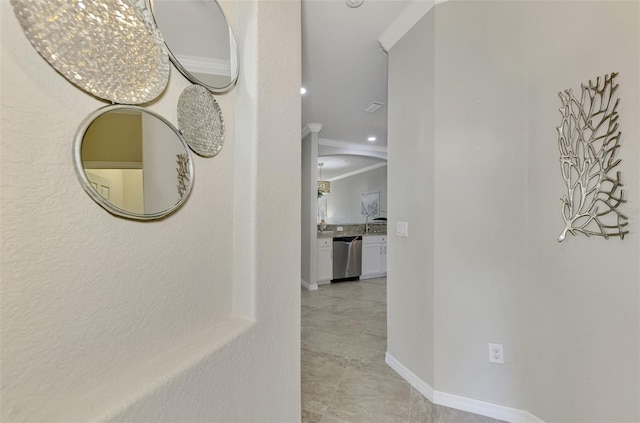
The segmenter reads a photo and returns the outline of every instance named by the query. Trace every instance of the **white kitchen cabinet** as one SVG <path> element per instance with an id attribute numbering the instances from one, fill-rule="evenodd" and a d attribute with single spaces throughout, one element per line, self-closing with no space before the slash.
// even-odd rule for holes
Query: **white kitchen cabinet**
<path id="1" fill-rule="evenodd" d="M 318 283 L 329 283 L 332 278 L 333 272 L 333 238 L 319 238 L 318 241 L 318 278 L 317 276 Z"/>
<path id="2" fill-rule="evenodd" d="M 387 235 L 371 235 L 363 237 L 362 264 L 362 272 L 361 279 L 366 279 L 386 276 L 387 266 Z"/>

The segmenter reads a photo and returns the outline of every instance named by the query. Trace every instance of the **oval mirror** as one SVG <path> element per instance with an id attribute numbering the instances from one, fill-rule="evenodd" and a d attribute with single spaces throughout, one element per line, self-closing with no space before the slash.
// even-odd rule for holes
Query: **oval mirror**
<path id="1" fill-rule="evenodd" d="M 164 118 L 146 109 L 137 106 L 113 105 L 98 109 L 85 119 L 78 130 L 74 143 L 74 161 L 76 173 L 84 189 L 94 201 L 113 214 L 133 219 L 146 220 L 162 218 L 175 210 L 186 200 L 193 186 L 193 162 L 185 141 L 177 129 Z"/>
<path id="2" fill-rule="evenodd" d="M 182 74 L 193 83 L 202 85 L 214 92 L 224 92 L 234 84 L 238 75 L 237 45 L 231 29 L 223 12 L 215 0 L 147 0 L 158 28 L 162 34 L 169 52 L 170 59 Z"/>

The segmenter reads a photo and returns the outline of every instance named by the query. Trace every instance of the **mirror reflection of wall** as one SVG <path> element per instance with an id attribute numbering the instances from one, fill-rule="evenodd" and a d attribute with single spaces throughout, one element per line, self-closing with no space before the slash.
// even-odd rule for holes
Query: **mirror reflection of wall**
<path id="1" fill-rule="evenodd" d="M 166 209 L 168 205 L 176 204 L 181 200 L 177 186 L 177 155 L 184 153 L 185 149 L 183 145 L 176 141 L 176 135 L 171 128 L 165 125 L 159 125 L 157 119 L 145 113 L 142 117 L 142 132 L 144 187 L 145 199 L 144 203 L 145 213 L 157 213 Z"/>
<path id="2" fill-rule="evenodd" d="M 146 219 L 160 217 L 170 212 L 183 202 L 191 189 L 193 178 L 193 170 L 190 155 L 184 141 L 175 128 L 158 116 L 145 109 L 128 106 L 110 106 L 95 113 L 95 117 L 87 124 L 86 129 L 81 128 L 76 143 L 76 169 L 81 170 L 79 176 L 90 196 L 109 211 L 126 217 Z"/>
<path id="3" fill-rule="evenodd" d="M 331 194 L 324 194 L 327 200 L 325 219 L 327 224 L 349 224 L 366 223 L 366 215 L 362 214 L 361 203 L 361 193 L 379 193 L 377 197 L 378 210 L 375 214 L 386 218 L 387 202 L 387 161 L 382 158 L 369 156 L 349 154 L 327 154 L 319 157 L 318 161 L 324 163 L 323 170 L 323 177 L 331 182 Z M 370 216 L 369 221 L 374 217 Z"/>
<path id="4" fill-rule="evenodd" d="M 324 194 L 322 197 L 318 198 L 318 223 L 322 224 L 326 223 L 327 213 L 327 197 L 323 196 L 327 194 Z"/>
<path id="5" fill-rule="evenodd" d="M 162 33 L 170 53 L 172 60 L 178 69 L 192 82 L 201 84 L 216 92 L 223 91 L 232 85 L 238 74 L 237 57 L 237 46 L 231 29 L 222 11 L 215 0 L 152 0 L 151 9 L 157 25 Z"/>
<path id="6" fill-rule="evenodd" d="M 334 224 L 346 224 L 365 223 L 366 219 L 366 214 L 362 214 L 361 201 L 361 194 L 374 192 L 379 193 L 378 207 L 378 211 L 377 215 L 386 217 L 384 210 L 387 210 L 387 166 L 378 168 L 354 175 L 332 181 L 332 187 L 331 200 L 328 204 L 327 217 L 327 223 Z M 371 221 L 372 217 L 368 219 Z"/>
<path id="7" fill-rule="evenodd" d="M 142 130 L 141 113 L 121 112 L 114 112 L 105 114 L 94 120 L 85 134 L 81 152 L 83 165 L 88 179 L 101 196 L 117 207 L 135 213 L 144 214 L 144 198 L 143 181 Z"/>

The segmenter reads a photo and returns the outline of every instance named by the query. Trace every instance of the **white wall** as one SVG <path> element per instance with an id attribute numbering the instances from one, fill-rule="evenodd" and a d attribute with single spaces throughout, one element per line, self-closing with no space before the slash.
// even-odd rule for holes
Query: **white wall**
<path id="1" fill-rule="evenodd" d="M 361 193 L 380 192 L 380 210 L 387 211 L 387 166 L 378 168 L 331 182 L 331 192 L 325 195 L 327 202 L 327 223 L 335 224 L 344 223 L 365 223 L 366 216 L 360 215 L 360 197 Z M 386 217 L 386 212 L 381 212 L 381 216 Z"/>
<path id="2" fill-rule="evenodd" d="M 301 225 L 301 249 L 302 253 L 301 270 L 301 279 L 306 283 L 305 287 L 313 289 L 317 283 L 317 189 L 318 138 L 318 132 L 312 131 L 307 136 L 302 139 L 302 153 L 301 158 L 302 180 L 301 198 L 302 204 L 301 208 L 302 212 Z"/>
<path id="3" fill-rule="evenodd" d="M 522 393 L 523 373 L 522 343 L 526 336 L 522 331 L 520 296 L 525 285 L 526 223 L 525 183 L 527 168 L 523 163 L 526 153 L 526 95 L 523 77 L 524 34 L 521 30 L 524 2 L 451 2 L 435 7 L 435 189 L 434 193 L 435 233 L 434 301 L 435 317 L 435 357 L 434 376 L 437 390 L 518 408 L 526 396 Z M 508 363 L 504 367 L 488 363 L 488 346 L 489 342 L 504 344 Z M 548 144 L 555 149 L 556 141 L 552 138 Z"/>
<path id="4" fill-rule="evenodd" d="M 526 298 L 528 338 L 525 358 L 528 362 L 531 406 L 537 415 L 548 421 L 640 421 L 640 271 L 638 264 L 640 253 L 640 143 L 640 2 L 580 2 L 579 7 L 561 1 L 528 5 L 526 18 L 528 125 L 529 150 L 527 156 L 528 178 L 526 182 L 529 257 L 527 289 L 521 294 Z M 583 236 L 570 237 L 561 243 L 555 241 L 563 228 L 559 198 L 566 191 L 559 170 L 555 125 L 559 125 L 559 98 L 552 96 L 558 91 L 569 88 L 579 91 L 579 84 L 612 72 L 619 72 L 619 120 L 622 136 L 619 165 L 628 202 L 622 208 L 630 219 L 630 235 L 623 240 L 588 239 Z M 595 388 L 598 392 L 598 402 L 612 407 L 605 409 L 591 400 Z M 567 27 L 568 15 L 575 24 Z M 617 346 L 612 358 L 610 345 Z"/>
<path id="5" fill-rule="evenodd" d="M 388 342 L 387 351 L 420 378 L 433 387 L 434 339 L 434 311 L 433 307 L 434 271 L 434 131 L 434 113 L 435 75 L 432 57 L 435 53 L 434 15 L 426 15 L 423 25 L 417 25 L 389 52 L 388 135 L 389 144 L 388 179 L 389 188 L 387 297 L 388 303 Z M 398 221 L 409 222 L 409 236 L 405 238 L 396 237 L 393 229 Z M 416 44 L 424 54 L 415 54 Z"/>
<path id="6" fill-rule="evenodd" d="M 640 348 L 640 287 L 638 221 L 639 118 L 640 4 L 634 2 L 449 2 L 437 5 L 408 35 L 390 50 L 389 137 L 390 222 L 409 220 L 410 236 L 406 239 L 390 237 L 388 284 L 389 353 L 437 391 L 524 410 L 546 421 L 640 421 Z M 622 173 L 629 201 L 623 208 L 631 219 L 631 234 L 622 241 L 572 235 L 560 245 L 556 239 L 562 228 L 560 207 L 563 185 L 559 169 L 556 127 L 560 121 L 558 92 L 612 71 L 619 72 Z M 408 202 L 396 192 L 413 183 L 416 178 L 424 178 L 426 204 Z M 488 342 L 505 344 L 505 366 L 488 364 Z M 434 78 L 435 94 L 429 95 L 430 79 Z M 426 275 L 412 283 L 410 273 Z M 418 103 L 422 109 L 416 117 L 411 109 Z M 432 122 L 433 133 L 421 127 Z M 419 254 L 402 254 L 402 250 L 423 252 Z M 433 191 L 428 183 L 433 171 Z M 434 320 L 427 321 L 432 306 Z"/>
<path id="7" fill-rule="evenodd" d="M 284 248 L 300 240 L 299 181 L 300 68 L 289 64 L 300 62 L 300 4 L 295 2 L 222 2 L 238 36 L 242 68 L 237 88 L 217 98 L 226 117 L 226 146 L 214 160 L 195 156 L 196 182 L 191 196 L 179 211 L 162 221 L 141 223 L 113 217 L 94 203 L 81 189 L 73 170 L 71 147 L 76 128 L 86 115 L 104 104 L 72 86 L 44 62 L 24 37 L 7 0 L 1 0 L 2 37 L 1 218 L 2 241 L 1 332 L 2 342 L 1 421 L 297 421 L 300 415 L 299 356 L 299 270 L 290 264 L 301 261 L 298 249 Z M 173 69 L 168 90 L 149 107 L 175 123 L 177 98 L 188 82 Z M 277 219 L 286 225 L 271 225 Z M 269 181 L 281 181 L 274 187 Z"/>

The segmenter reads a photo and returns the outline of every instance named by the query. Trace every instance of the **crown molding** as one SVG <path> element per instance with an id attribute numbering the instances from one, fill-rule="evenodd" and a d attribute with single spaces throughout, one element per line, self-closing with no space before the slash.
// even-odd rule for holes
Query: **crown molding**
<path id="1" fill-rule="evenodd" d="M 387 147 L 371 145 L 367 145 L 349 142 L 344 141 L 327 139 L 321 138 L 318 142 L 319 145 L 323 146 L 343 148 L 355 150 L 387 153 L 388 150 Z"/>
<path id="2" fill-rule="evenodd" d="M 302 130 L 301 138 L 304 138 L 312 132 L 318 133 L 320 132 L 322 128 L 322 124 L 314 123 L 308 123 Z"/>
<path id="3" fill-rule="evenodd" d="M 378 42 L 380 46 L 386 53 L 401 39 L 437 4 L 444 2 L 448 0 L 413 0 L 396 18 L 378 38 Z"/>
<path id="4" fill-rule="evenodd" d="M 229 62 L 224 60 L 196 56 L 182 55 L 177 55 L 176 58 L 184 68 L 188 69 L 191 73 L 195 72 L 196 73 L 218 75 L 231 77 L 231 70 L 229 67 Z"/>
<path id="5" fill-rule="evenodd" d="M 387 166 L 388 164 L 386 161 L 384 162 L 378 163 L 370 166 L 353 171 L 331 178 L 326 179 L 331 182 L 332 182 L 352 176 L 359 174 L 364 173 L 368 171 Z"/>

